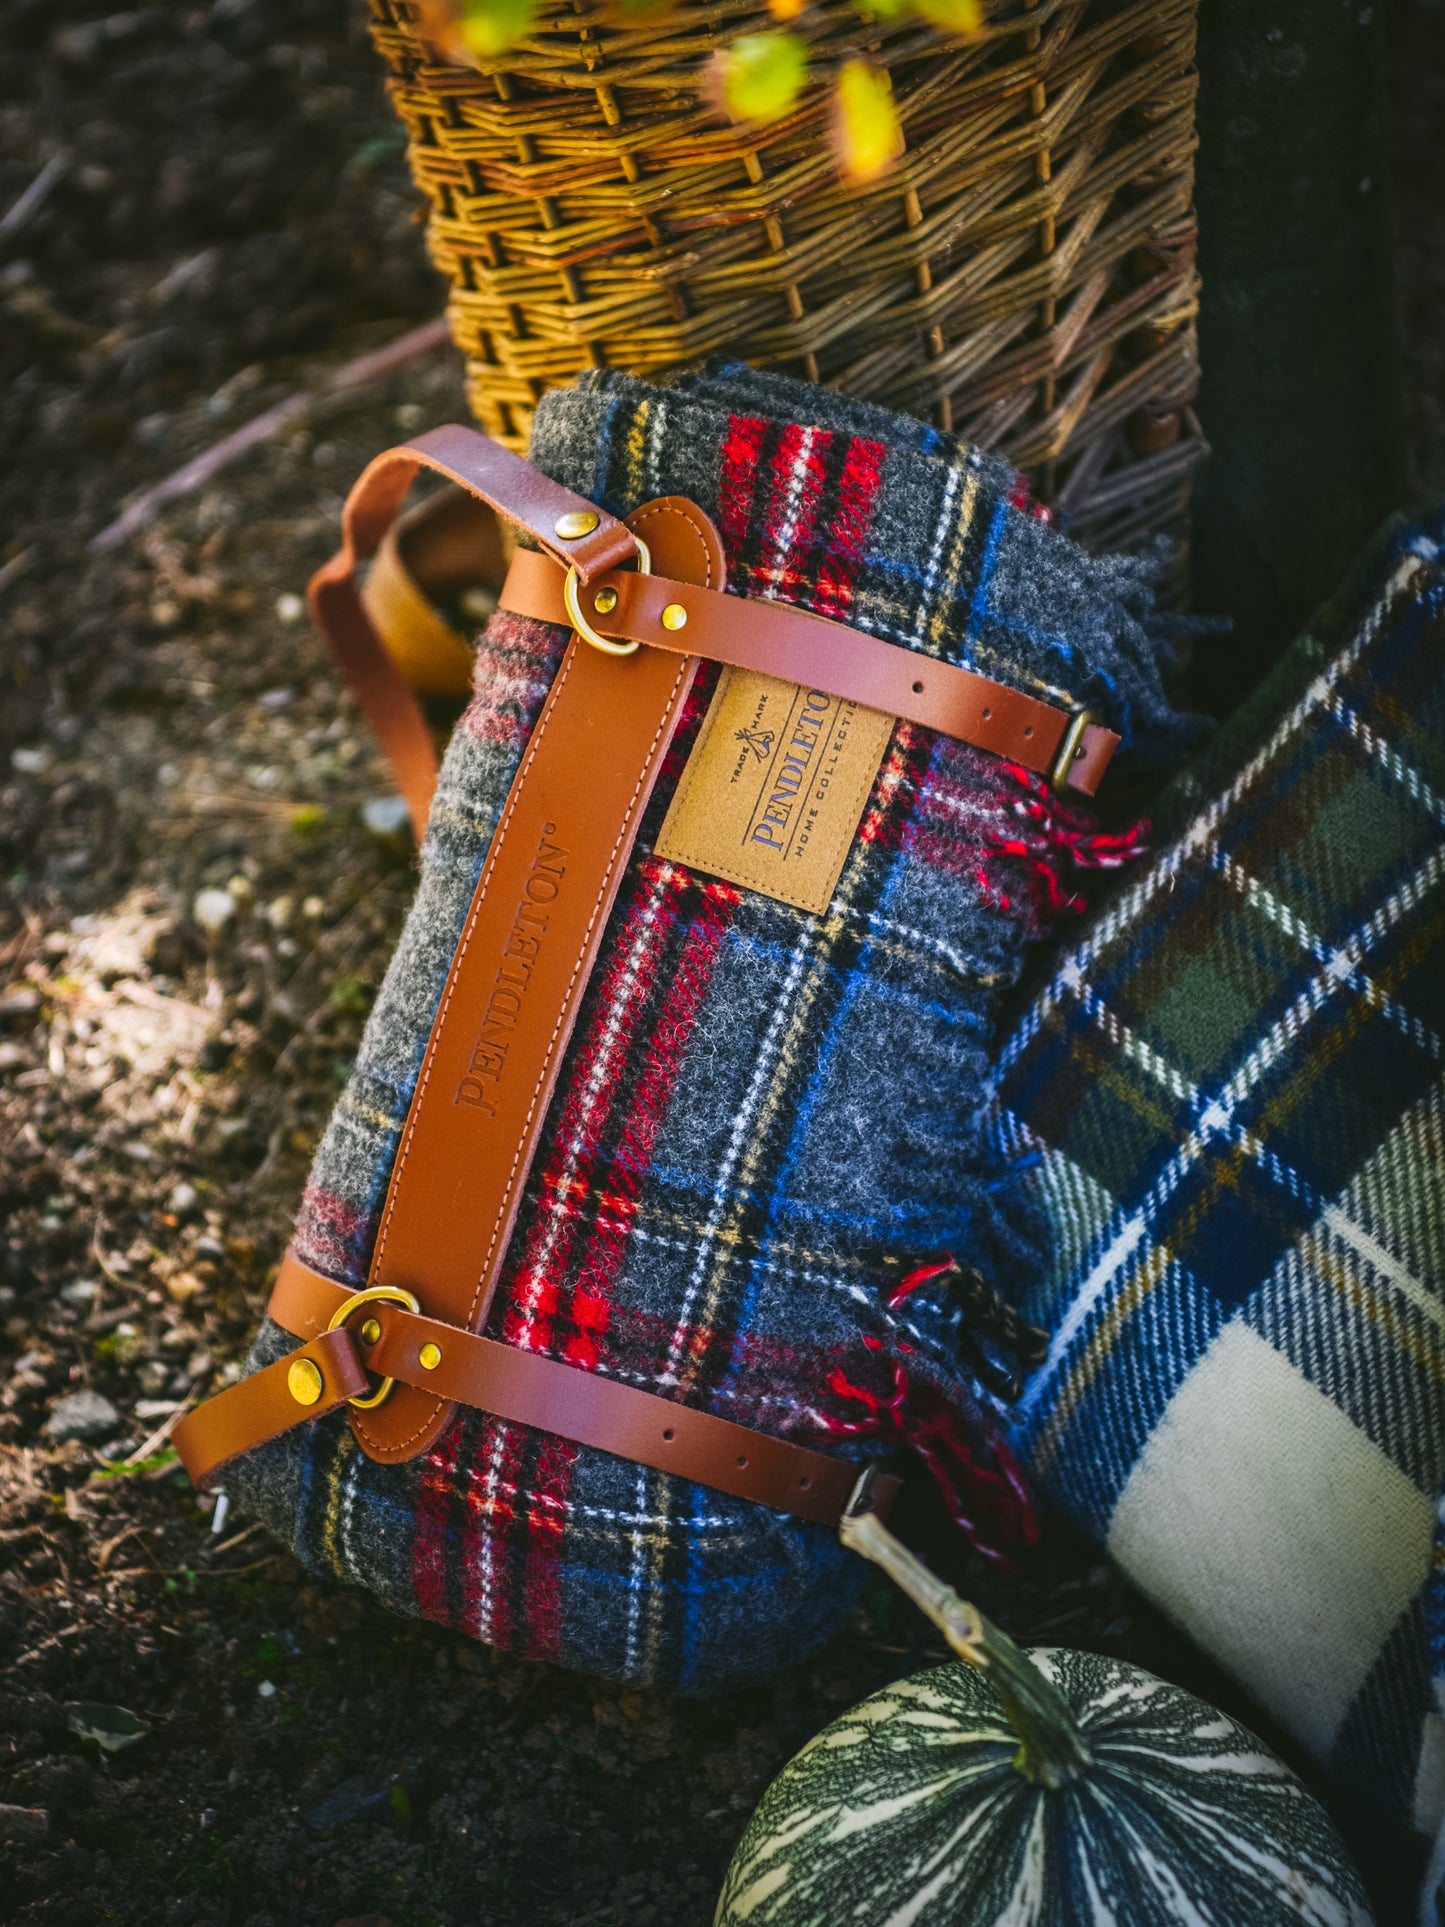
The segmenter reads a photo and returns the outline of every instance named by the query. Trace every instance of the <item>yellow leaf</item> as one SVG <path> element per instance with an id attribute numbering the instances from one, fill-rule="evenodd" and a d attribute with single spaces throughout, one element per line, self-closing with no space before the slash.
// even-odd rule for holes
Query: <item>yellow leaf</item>
<path id="1" fill-rule="evenodd" d="M 482 57 L 491 57 L 508 51 L 532 26 L 536 10 L 536 0 L 462 0 L 463 36 L 469 49 Z"/>
<path id="2" fill-rule="evenodd" d="M 538 0 L 417 0 L 422 32 L 450 60 L 467 63 L 470 57 L 491 58 L 508 51 L 533 26 Z"/>
<path id="3" fill-rule="evenodd" d="M 985 15 L 981 0 L 914 0 L 914 11 L 946 31 L 964 35 L 973 35 L 981 32 L 985 24 Z"/>
<path id="4" fill-rule="evenodd" d="M 840 68 L 834 96 L 834 134 L 844 174 L 849 183 L 861 185 L 881 178 L 902 151 L 902 140 L 888 75 L 859 58 L 851 58 Z"/>
<path id="5" fill-rule="evenodd" d="M 809 0 L 769 0 L 769 11 L 775 20 L 786 22 L 796 18 L 805 11 Z"/>
<path id="6" fill-rule="evenodd" d="M 733 119 L 763 123 L 779 120 L 793 109 L 807 73 L 807 44 L 795 34 L 767 34 L 741 36 L 715 57 L 715 78 L 723 107 Z"/>

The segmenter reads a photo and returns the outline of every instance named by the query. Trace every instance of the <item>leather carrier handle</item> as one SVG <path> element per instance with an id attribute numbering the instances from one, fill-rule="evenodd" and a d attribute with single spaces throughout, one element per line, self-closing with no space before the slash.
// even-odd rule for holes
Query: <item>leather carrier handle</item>
<path id="1" fill-rule="evenodd" d="M 642 506 L 624 525 L 470 429 L 448 427 L 376 458 L 347 498 L 341 551 L 312 580 L 311 609 L 393 760 L 420 834 L 435 786 L 435 752 L 418 705 L 380 640 L 356 585 L 356 563 L 376 553 L 419 467 L 445 475 L 538 542 L 542 557 L 520 552 L 507 583 L 507 606 L 575 628 L 490 842 L 436 1013 L 391 1172 L 364 1293 L 352 1293 L 287 1254 L 272 1314 L 306 1341 L 296 1352 L 220 1393 L 176 1426 L 175 1443 L 192 1475 L 203 1480 L 238 1453 L 344 1406 L 361 1449 L 387 1464 L 415 1459 L 441 1433 L 459 1401 L 768 1504 L 837 1523 L 854 1486 L 856 1467 L 481 1335 L 564 1054 L 637 830 L 703 653 L 794 679 L 971 739 L 1003 710 L 988 746 L 1008 754 L 1040 732 L 1059 781 L 1092 787 L 1118 740 L 1112 733 L 982 678 L 794 609 L 725 597 L 725 560 L 716 529 L 694 504 L 672 497 Z M 591 586 L 592 609 L 636 650 L 611 649 L 574 600 Z M 373 1394 L 351 1330 L 361 1304 L 375 1308 L 356 1330 L 383 1385 Z M 639 579 L 618 571 L 645 543 L 659 573 Z"/>
<path id="2" fill-rule="evenodd" d="M 635 837 L 692 683 L 697 659 L 646 649 L 621 662 L 572 637 L 531 735 L 483 863 L 431 1029 L 395 1158 L 373 1250 L 368 1285 L 412 1291 L 430 1314 L 478 1331 L 485 1322 L 560 1067 Z M 668 498 L 636 510 L 630 520 L 668 573 L 708 584 L 723 581 L 723 551 L 715 529 L 692 505 Z M 451 1416 L 448 1400 L 403 1384 L 382 1408 L 349 1413 L 357 1440 L 372 1457 L 401 1462 L 425 1449 Z"/>
<path id="3" fill-rule="evenodd" d="M 426 468 L 461 486 L 487 508 L 528 531 L 556 561 L 575 566 L 583 582 L 636 554 L 636 542 L 622 523 L 543 475 L 533 465 L 468 427 L 447 424 L 375 457 L 358 479 L 345 502 L 340 551 L 313 576 L 307 592 L 311 613 L 389 760 L 420 843 L 436 783 L 438 762 L 435 745 L 417 700 L 378 637 L 356 583 L 356 566 L 374 555 L 418 472 Z M 560 532 L 574 516 L 579 533 L 569 538 Z"/>

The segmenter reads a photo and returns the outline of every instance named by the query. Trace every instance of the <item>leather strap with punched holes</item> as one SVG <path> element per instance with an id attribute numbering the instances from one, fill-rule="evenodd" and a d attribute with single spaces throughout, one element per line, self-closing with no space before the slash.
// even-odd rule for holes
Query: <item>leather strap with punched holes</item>
<path id="1" fill-rule="evenodd" d="M 582 613 L 604 639 L 696 655 L 799 684 L 944 733 L 1053 778 L 1059 785 L 1093 796 L 1120 739 L 1109 729 L 980 675 L 776 601 L 731 598 L 714 589 L 669 579 L 658 569 L 648 576 L 606 571 L 578 597 Z M 502 588 L 500 606 L 517 613 L 564 626 L 570 620 L 563 596 L 566 571 L 544 555 L 518 550 Z"/>
<path id="2" fill-rule="evenodd" d="M 611 640 L 691 654 L 802 684 L 949 735 L 1049 776 L 1059 787 L 1094 796 L 1120 740 L 1115 731 L 981 675 L 778 602 L 723 597 L 718 590 L 670 581 L 656 567 L 650 575 L 608 574 L 595 579 L 580 596 L 580 607 L 598 633 Z M 453 493 L 426 502 L 385 539 L 363 594 L 378 629 L 399 663 L 455 662 L 464 645 L 434 607 L 470 581 L 500 587 L 500 607 L 560 626 L 571 624 L 563 593 L 567 572 L 548 557 L 520 548 L 500 574 L 495 520 L 482 503 Z M 439 686 L 425 671 L 409 676 L 418 689 Z"/>
<path id="3" fill-rule="evenodd" d="M 433 1385 L 450 1399 L 485 1411 L 498 1419 L 546 1430 L 578 1444 L 598 1447 L 723 1492 L 827 1525 L 837 1525 L 859 1476 L 859 1467 L 612 1380 L 412 1312 L 401 1304 L 376 1299 L 356 1306 L 341 1328 L 327 1331 L 356 1295 L 286 1253 L 268 1309 L 277 1323 L 306 1341 L 298 1351 L 223 1392 L 177 1424 L 172 1439 L 197 1486 L 213 1480 L 230 1458 L 295 1426 L 298 1406 L 286 1383 L 295 1362 L 315 1359 L 324 1369 L 321 1387 L 303 1375 L 301 1390 L 316 1399 L 300 1416 L 322 1416 L 367 1388 L 366 1368 L 414 1388 Z M 899 1482 L 884 1473 L 875 1482 L 885 1516 Z"/>

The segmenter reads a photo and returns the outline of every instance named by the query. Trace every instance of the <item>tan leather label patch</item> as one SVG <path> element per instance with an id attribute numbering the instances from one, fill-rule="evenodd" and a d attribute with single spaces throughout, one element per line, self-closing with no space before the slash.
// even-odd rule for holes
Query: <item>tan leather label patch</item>
<path id="1" fill-rule="evenodd" d="M 894 719 L 857 703 L 746 670 L 727 668 L 723 673 L 655 845 L 659 855 L 816 913 L 827 910 L 894 725 Z"/>

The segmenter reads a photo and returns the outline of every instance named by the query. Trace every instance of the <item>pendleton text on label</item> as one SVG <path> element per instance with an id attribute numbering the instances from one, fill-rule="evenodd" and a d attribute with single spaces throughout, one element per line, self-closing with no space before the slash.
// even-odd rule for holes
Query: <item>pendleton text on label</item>
<path id="1" fill-rule="evenodd" d="M 828 908 L 893 727 L 893 718 L 823 692 L 730 667 L 722 675 L 658 839 L 658 855 L 759 891 L 800 908 L 820 913 Z"/>

